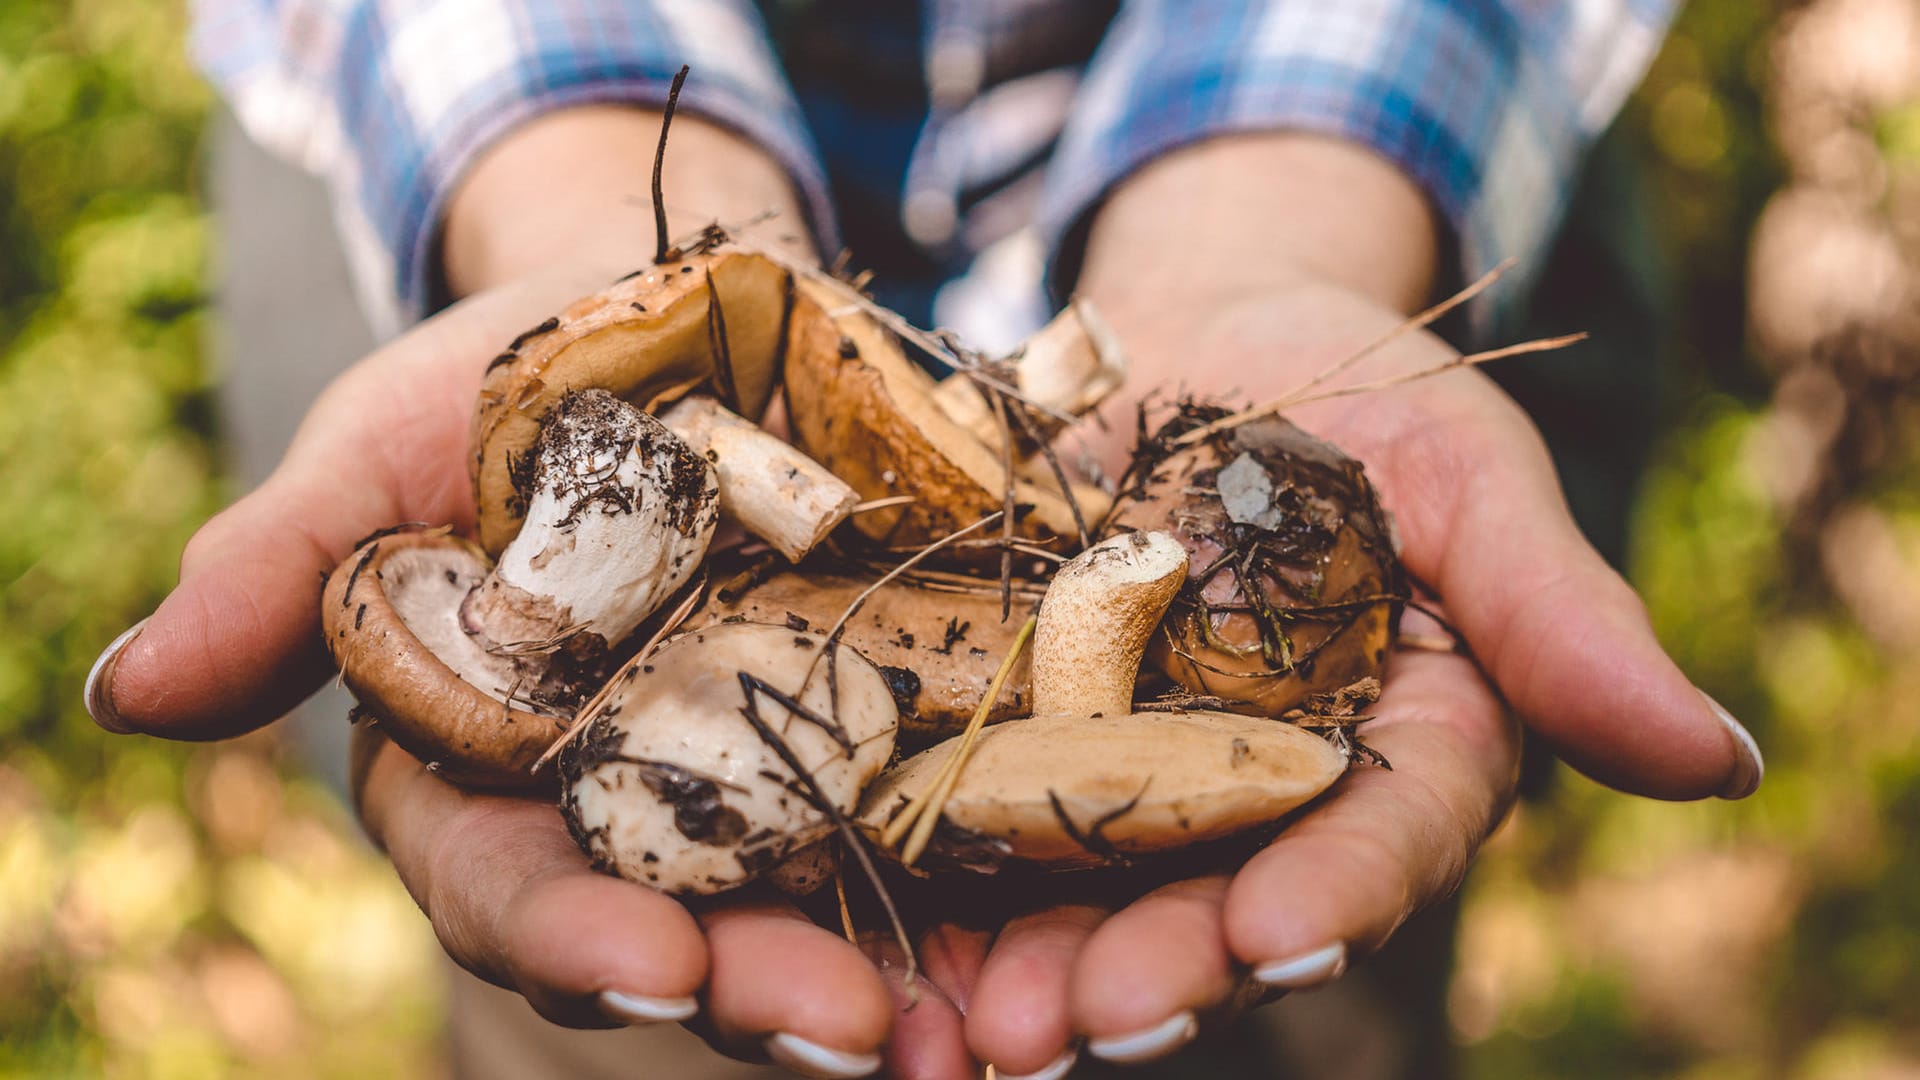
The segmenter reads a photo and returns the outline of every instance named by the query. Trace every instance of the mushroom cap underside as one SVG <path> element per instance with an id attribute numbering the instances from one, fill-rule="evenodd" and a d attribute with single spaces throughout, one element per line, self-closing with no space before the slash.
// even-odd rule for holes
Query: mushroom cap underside
<path id="1" fill-rule="evenodd" d="M 577 688 L 524 687 L 525 670 L 512 658 L 489 653 L 461 628 L 460 604 L 487 573 L 487 561 L 473 546 L 440 530 L 390 533 L 364 543 L 330 575 L 321 600 L 325 641 L 345 684 L 376 719 L 384 733 L 447 780 L 469 786 L 503 788 L 532 786 L 531 766 L 570 722 L 571 708 L 560 698 L 577 696 Z M 551 691 L 556 696 L 544 705 L 534 699 Z"/>

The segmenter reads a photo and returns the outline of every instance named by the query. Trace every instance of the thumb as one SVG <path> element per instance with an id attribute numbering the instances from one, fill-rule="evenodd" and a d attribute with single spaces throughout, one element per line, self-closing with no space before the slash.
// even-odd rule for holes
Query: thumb
<path id="1" fill-rule="evenodd" d="M 206 523 L 185 547 L 179 583 L 153 614 L 108 646 L 87 680 L 85 705 L 102 728 L 182 739 L 211 739 L 243 733 L 273 720 L 303 699 L 332 672 L 320 633 L 319 598 L 324 577 L 368 533 L 404 521 L 459 522 L 472 516 L 463 472 L 466 411 L 472 392 L 466 384 L 408 387 L 429 373 L 401 369 L 377 356 L 340 378 L 316 405 L 281 465 L 264 484 Z"/>
<path id="2" fill-rule="evenodd" d="M 1602 783 L 1632 793 L 1667 799 L 1742 798 L 1757 788 L 1764 765 L 1753 739 L 1732 716 L 1693 686 L 1660 646 L 1637 593 L 1588 544 L 1572 520 L 1550 468 L 1532 469 L 1481 467 L 1463 484 L 1452 531 L 1429 577 L 1491 677 L 1524 721 L 1574 767 Z"/>

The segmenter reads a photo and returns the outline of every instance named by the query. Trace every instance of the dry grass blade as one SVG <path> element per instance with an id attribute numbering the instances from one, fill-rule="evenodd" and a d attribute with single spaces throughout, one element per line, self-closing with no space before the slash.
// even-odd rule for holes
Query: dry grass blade
<path id="1" fill-rule="evenodd" d="M 994 703 L 998 698 L 1017 660 L 1031 638 L 1038 618 L 1030 615 L 1018 632 L 957 744 L 931 785 L 888 824 L 882 835 L 882 843 L 889 847 L 900 842 L 901 836 L 907 836 L 907 843 L 902 852 L 902 862 L 910 866 L 923 852 L 942 813 L 944 806 Z"/>
<path id="2" fill-rule="evenodd" d="M 858 515 L 899 506 L 909 505 L 917 501 L 917 497 L 912 495 L 900 495 L 874 499 L 858 503 L 850 509 L 849 515 Z"/>
<path id="3" fill-rule="evenodd" d="M 1517 258 L 1508 257 L 1474 282 L 1437 304 L 1415 315 L 1314 376 L 1305 383 L 1277 398 L 1202 426 L 1173 441 L 1176 446 L 1192 445 L 1217 433 L 1302 403 L 1310 392 L 1404 335 L 1426 327 L 1482 293 L 1496 282 L 1517 263 Z"/>
<path id="4" fill-rule="evenodd" d="M 1459 368 L 1469 367 L 1513 356 L 1558 350 L 1588 339 L 1589 334 L 1584 331 L 1557 337 L 1539 339 L 1461 356 L 1445 363 L 1372 381 L 1339 388 L 1303 398 L 1289 404 L 1301 405 L 1381 390 L 1426 378 Z"/>
<path id="5" fill-rule="evenodd" d="M 834 882 L 837 902 L 843 934 L 850 943 L 858 944 L 857 932 L 851 914 L 845 884 L 843 867 L 836 865 L 834 873 Z"/>
<path id="6" fill-rule="evenodd" d="M 707 581 L 703 579 L 694 587 L 647 641 L 578 712 L 572 724 L 541 754 L 529 771 L 536 774 L 602 712 L 614 689 L 630 678 L 630 673 L 652 656 L 664 639 L 684 622 L 698 605 L 705 592 Z"/>
<path id="7" fill-rule="evenodd" d="M 994 409 L 1001 447 L 1001 456 L 1003 468 L 1002 548 L 1000 558 L 1000 589 L 1002 600 L 1002 623 L 1010 617 L 1012 592 L 1011 582 L 1013 533 L 1015 512 L 1014 495 L 1014 451 L 1006 397 L 995 392 L 990 395 Z"/>

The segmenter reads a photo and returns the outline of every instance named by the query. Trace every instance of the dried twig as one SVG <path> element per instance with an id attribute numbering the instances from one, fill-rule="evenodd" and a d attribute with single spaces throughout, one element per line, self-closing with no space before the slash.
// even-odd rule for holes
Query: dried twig
<path id="1" fill-rule="evenodd" d="M 680 93 L 690 70 L 689 65 L 683 65 L 672 81 L 663 112 L 662 124 L 651 176 L 651 190 L 656 229 L 656 251 L 654 261 L 656 266 L 678 256 L 678 245 L 669 246 L 666 212 L 662 181 L 663 165 L 669 131 Z"/>

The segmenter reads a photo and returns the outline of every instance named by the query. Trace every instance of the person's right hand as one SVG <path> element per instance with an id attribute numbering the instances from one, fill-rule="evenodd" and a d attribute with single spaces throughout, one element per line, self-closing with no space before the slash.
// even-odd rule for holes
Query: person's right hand
<path id="1" fill-rule="evenodd" d="M 699 915 L 659 892 L 593 871 L 548 800 L 469 793 L 434 777 L 415 759 L 364 726 L 355 734 L 355 799 L 369 835 L 387 854 L 452 959 L 482 978 L 520 993 L 549 1021 L 580 1028 L 689 1018 L 713 1045 L 738 1057 L 774 1059 L 819 1076 L 855 1076 L 871 1072 L 892 1023 L 893 1007 L 880 975 L 862 951 L 779 900 L 741 900 L 702 906 Z M 278 469 L 262 486 L 204 525 L 185 549 L 179 586 L 103 666 L 89 696 L 97 717 L 110 728 L 192 740 L 232 736 L 278 716 L 332 674 L 319 632 L 318 583 L 367 533 L 398 522 L 426 521 L 470 529 L 474 512 L 465 466 L 468 426 L 483 367 L 502 342 L 615 274 L 569 270 L 477 295 L 414 329 L 349 370 L 317 402 Z"/>
<path id="2" fill-rule="evenodd" d="M 471 531 L 475 512 L 466 468 L 469 426 L 484 368 L 505 341 L 645 260 L 653 253 L 653 223 L 640 196 L 659 129 L 658 115 L 610 107 L 552 113 L 518 130 L 478 162 L 454 197 L 445 232 L 447 279 L 462 301 L 359 362 L 324 391 L 270 479 L 198 530 L 183 553 L 180 583 L 150 617 L 110 647 L 89 683 L 88 706 L 103 727 L 183 739 L 213 739 L 252 730 L 285 712 L 333 674 L 319 631 L 319 582 L 368 532 L 416 520 Z M 374 731 L 356 731 L 353 774 L 357 810 L 455 961 L 490 982 L 517 991 L 549 1021 L 582 1028 L 682 1019 L 722 1052 L 748 1059 L 772 1059 L 815 1076 L 858 1076 L 876 1070 L 895 1010 L 881 975 L 862 951 L 780 900 L 743 898 L 686 907 L 659 892 L 593 871 L 548 799 L 476 794 L 445 783 Z M 782 172 L 741 140 L 688 117 L 674 125 L 666 191 L 681 200 L 676 233 L 711 220 L 741 220 L 768 209 L 781 211 L 780 230 L 795 232 L 800 217 Z M 929 1019 L 944 1006 L 930 986 L 922 996 Z"/>

